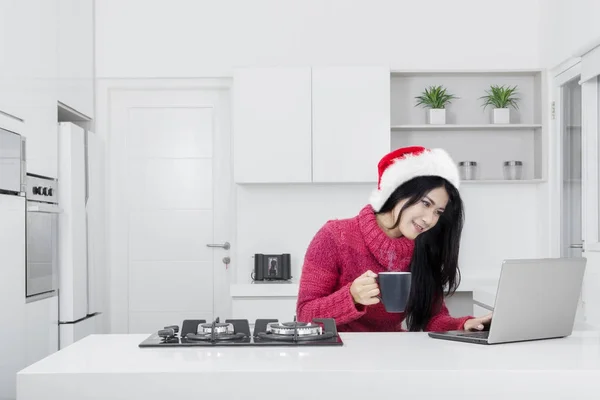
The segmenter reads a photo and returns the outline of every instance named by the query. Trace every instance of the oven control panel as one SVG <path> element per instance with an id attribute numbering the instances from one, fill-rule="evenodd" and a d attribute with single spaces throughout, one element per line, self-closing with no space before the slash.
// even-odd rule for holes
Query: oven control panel
<path id="1" fill-rule="evenodd" d="M 40 176 L 27 174 L 27 184 L 26 199 L 32 201 L 37 201 L 56 204 L 58 203 L 58 193 L 57 195 L 58 184 L 57 180 Z"/>

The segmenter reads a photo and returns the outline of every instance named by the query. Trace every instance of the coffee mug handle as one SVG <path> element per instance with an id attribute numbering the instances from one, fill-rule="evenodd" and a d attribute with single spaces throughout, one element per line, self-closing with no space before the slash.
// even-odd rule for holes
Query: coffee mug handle
<path id="1" fill-rule="evenodd" d="M 377 276 L 374 278 L 379 288 L 379 283 L 378 279 L 379 277 Z M 382 299 L 380 295 L 378 295 L 374 296 L 379 299 L 380 302 L 382 302 Z"/>

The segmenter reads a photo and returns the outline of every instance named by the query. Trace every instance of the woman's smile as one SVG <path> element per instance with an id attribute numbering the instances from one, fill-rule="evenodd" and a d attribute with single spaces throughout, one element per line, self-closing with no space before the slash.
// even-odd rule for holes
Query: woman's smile
<path id="1" fill-rule="evenodd" d="M 418 233 L 420 233 L 424 231 L 424 228 L 420 225 L 416 223 L 413 220 L 413 226 Z"/>

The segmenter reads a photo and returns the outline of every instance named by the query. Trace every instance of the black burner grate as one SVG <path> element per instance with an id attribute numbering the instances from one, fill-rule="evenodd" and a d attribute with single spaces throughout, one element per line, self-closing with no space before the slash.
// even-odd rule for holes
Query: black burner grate
<path id="1" fill-rule="evenodd" d="M 143 348 L 147 347 L 227 346 L 341 346 L 343 343 L 337 332 L 335 320 L 330 318 L 322 319 L 315 319 L 309 323 L 296 321 L 292 322 L 280 322 L 276 319 L 257 319 L 254 326 L 254 330 L 251 334 L 249 321 L 245 319 L 233 319 L 227 320 L 223 323 L 217 319 L 209 323 L 202 319 L 184 320 L 180 331 L 177 325 L 167 326 L 153 334 L 138 345 Z M 224 331 L 223 327 L 229 328 Z M 280 327 L 276 329 L 272 327 Z"/>

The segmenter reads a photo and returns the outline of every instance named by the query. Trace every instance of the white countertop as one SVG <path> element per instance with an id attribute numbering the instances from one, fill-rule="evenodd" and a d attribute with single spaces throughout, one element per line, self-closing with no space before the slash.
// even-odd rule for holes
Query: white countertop
<path id="1" fill-rule="evenodd" d="M 335 347 L 251 347 L 178 348 L 158 349 L 137 347 L 149 335 L 92 335 L 22 370 L 17 376 L 18 400 L 57 398 L 62 400 L 79 399 L 162 399 L 169 397 L 226 393 L 231 398 L 257 398 L 269 391 L 285 393 L 284 399 L 304 399 L 307 391 L 317 390 L 322 394 L 330 393 L 344 399 L 363 398 L 374 395 L 411 394 L 425 399 L 429 395 L 465 399 L 525 398 L 519 395 L 542 394 L 544 399 L 559 398 L 597 399 L 600 388 L 600 332 L 591 330 L 576 332 L 569 338 L 488 346 L 431 339 L 424 333 L 340 333 L 345 346 Z M 500 389 L 499 398 L 489 394 L 492 387 Z"/>

